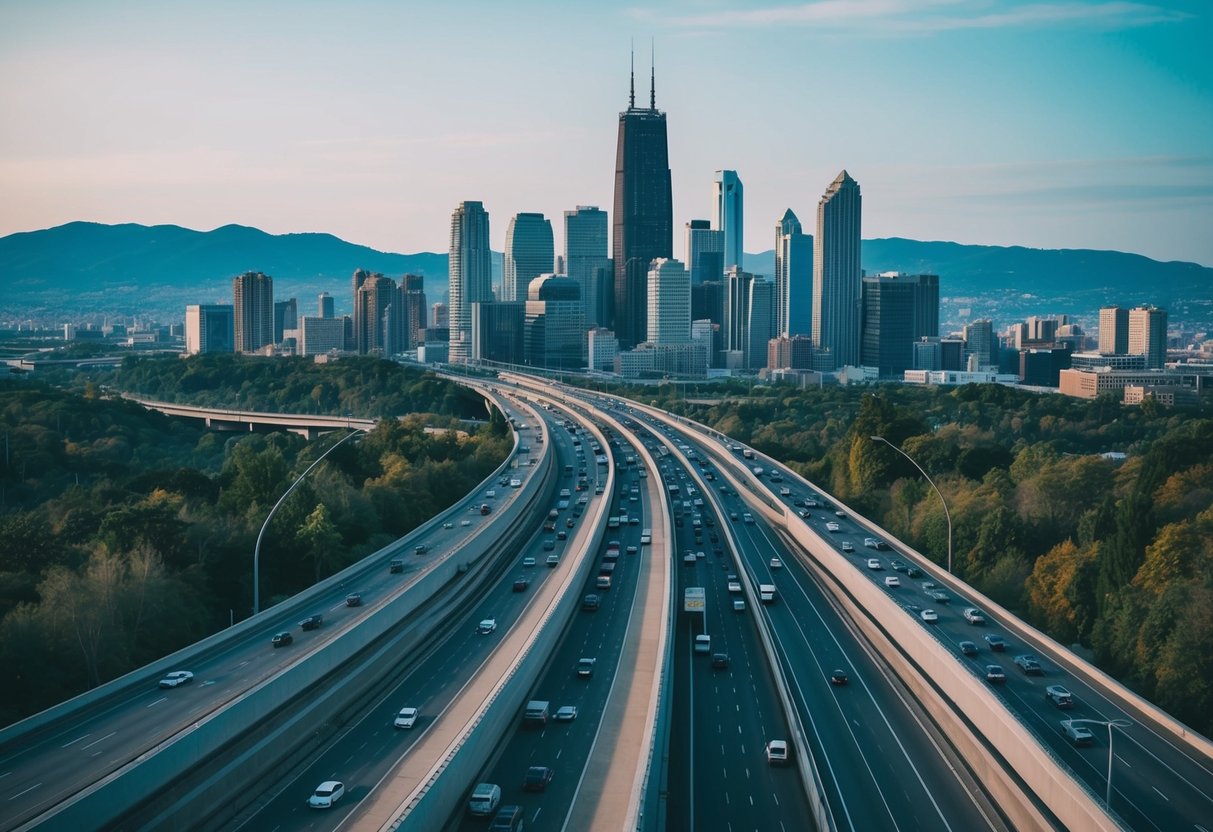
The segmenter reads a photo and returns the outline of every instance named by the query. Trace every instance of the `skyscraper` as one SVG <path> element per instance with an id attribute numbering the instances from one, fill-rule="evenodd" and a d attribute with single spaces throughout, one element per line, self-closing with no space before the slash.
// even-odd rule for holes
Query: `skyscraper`
<path id="1" fill-rule="evenodd" d="M 273 343 L 274 326 L 273 282 L 271 277 L 260 272 L 247 272 L 233 279 L 234 332 L 235 351 L 243 353 L 254 353 Z"/>
<path id="2" fill-rule="evenodd" d="M 1165 366 L 1167 347 L 1167 311 L 1150 305 L 1130 309 L 1128 315 L 1128 353 L 1132 355 L 1145 355 L 1145 369 L 1161 369 Z"/>
<path id="3" fill-rule="evenodd" d="M 775 260 L 775 279 L 777 331 L 781 336 L 807 335 L 811 333 L 813 293 L 813 239 L 802 232 L 802 226 L 790 207 L 776 225 Z"/>
<path id="4" fill-rule="evenodd" d="M 1117 306 L 1101 307 L 1099 315 L 1098 350 L 1101 354 L 1112 355 L 1124 355 L 1129 354 L 1129 309 Z"/>
<path id="5" fill-rule="evenodd" d="M 569 277 L 546 274 L 532 280 L 529 285 L 525 305 L 525 337 L 524 352 L 526 363 L 535 366 L 557 369 L 577 369 L 585 366 L 586 329 L 584 323 L 579 287 Z"/>
<path id="6" fill-rule="evenodd" d="M 355 274 L 356 289 L 353 300 L 353 314 L 355 349 L 360 354 L 380 353 L 387 356 L 399 350 L 399 346 L 391 336 L 391 330 L 399 325 L 395 317 L 400 311 L 397 287 L 393 280 L 378 273 L 369 274 L 360 269 Z M 389 322 L 387 312 L 395 306 L 395 310 Z"/>
<path id="7" fill-rule="evenodd" d="M 711 229 L 709 220 L 695 219 L 686 224 L 685 229 L 684 261 L 690 275 L 692 285 L 699 285 L 707 281 L 720 281 L 725 271 L 722 232 Z"/>
<path id="8" fill-rule="evenodd" d="M 449 302 L 448 313 L 450 336 L 449 362 L 462 363 L 468 361 L 471 356 L 471 303 L 493 301 L 490 246 L 489 248 L 489 216 L 480 201 L 464 201 L 452 214 L 449 251 Z"/>
<path id="9" fill-rule="evenodd" d="M 610 321 L 613 304 L 613 274 L 610 269 L 607 213 L 594 206 L 578 206 L 575 210 L 564 212 L 565 226 L 565 268 L 569 277 L 578 283 L 581 290 L 587 327 L 595 327 Z"/>
<path id="10" fill-rule="evenodd" d="M 335 317 L 335 311 L 334 298 L 327 292 L 321 292 L 318 297 L 318 318 L 330 319 Z"/>
<path id="11" fill-rule="evenodd" d="M 690 342 L 691 316 L 691 297 L 689 273 L 679 260 L 659 258 L 652 263 L 648 278 L 648 313 L 646 341 L 655 344 L 685 344 Z"/>
<path id="12" fill-rule="evenodd" d="M 672 197 L 668 153 L 666 114 L 657 110 L 655 103 L 655 73 L 651 79 L 650 106 L 646 109 L 636 107 L 633 73 L 628 110 L 620 112 L 615 173 L 613 232 L 612 244 L 615 294 L 614 326 L 621 348 L 628 348 L 643 340 L 647 319 L 647 276 L 652 259 L 672 257 Z"/>
<path id="13" fill-rule="evenodd" d="M 297 329 L 298 323 L 298 313 L 297 299 L 291 298 L 284 301 L 275 301 L 274 306 L 274 343 L 282 343 L 284 336 L 284 331 Z"/>
<path id="14" fill-rule="evenodd" d="M 829 351 L 834 368 L 857 364 L 859 360 L 861 282 L 862 275 L 860 250 L 862 200 L 859 184 L 844 169 L 827 189 L 819 203 L 814 252 L 813 297 L 811 332 L 817 350 Z"/>
<path id="15" fill-rule="evenodd" d="M 723 240 L 723 269 L 728 270 L 732 266 L 743 266 L 743 186 L 735 171 L 729 170 L 717 170 L 715 174 L 713 191 L 715 210 L 715 226 L 721 233 Z"/>
<path id="16" fill-rule="evenodd" d="M 525 300 L 525 294 L 531 280 L 541 274 L 552 273 L 554 254 L 553 234 L 551 224 L 541 213 L 519 213 L 510 219 L 507 231 L 503 258 L 502 291 L 501 301 Z M 520 289 L 524 297 L 519 297 Z"/>
<path id="17" fill-rule="evenodd" d="M 744 366 L 749 369 L 758 369 L 766 366 L 768 357 L 768 343 L 776 335 L 775 324 L 776 320 L 774 307 L 775 289 L 773 282 L 762 278 L 755 278 L 750 283 L 750 291 L 744 337 Z"/>
<path id="18" fill-rule="evenodd" d="M 745 352 L 747 345 L 747 326 L 749 321 L 750 285 L 756 279 L 754 275 L 743 271 L 736 266 L 729 270 L 725 283 L 724 301 L 723 344 L 724 358 L 723 365 L 731 369 L 745 368 Z"/>
<path id="19" fill-rule="evenodd" d="M 404 322 L 405 330 L 401 340 L 401 349 L 416 349 L 423 341 L 422 331 L 427 328 L 427 301 L 424 289 L 424 279 L 422 275 L 404 274 L 399 290 L 402 295 L 406 318 Z"/>
<path id="20" fill-rule="evenodd" d="M 976 356 L 977 365 L 981 367 L 998 366 L 998 341 L 994 333 L 993 322 L 989 319 L 981 319 L 964 325 L 962 332 L 964 344 L 964 351 L 967 356 Z"/>
<path id="21" fill-rule="evenodd" d="M 234 349 L 234 308 L 230 305 L 190 305 L 186 307 L 185 320 L 185 354 L 212 353 L 231 353 Z"/>

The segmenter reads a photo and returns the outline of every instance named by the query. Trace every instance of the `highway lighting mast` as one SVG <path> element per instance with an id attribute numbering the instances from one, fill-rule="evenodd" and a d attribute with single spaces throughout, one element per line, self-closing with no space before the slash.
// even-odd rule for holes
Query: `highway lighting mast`
<path id="1" fill-rule="evenodd" d="M 934 482 L 920 465 L 900 448 L 894 445 L 881 436 L 871 435 L 870 440 L 881 442 L 896 451 L 908 460 L 918 470 L 931 486 L 939 497 L 943 506 L 948 528 L 947 551 L 947 571 L 952 574 L 953 547 L 952 542 L 953 532 L 949 509 L 942 493 Z"/>

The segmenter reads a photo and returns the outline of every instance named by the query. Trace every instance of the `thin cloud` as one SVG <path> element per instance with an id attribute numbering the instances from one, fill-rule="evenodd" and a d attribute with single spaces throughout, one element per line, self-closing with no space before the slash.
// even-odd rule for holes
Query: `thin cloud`
<path id="1" fill-rule="evenodd" d="M 646 10 L 633 10 L 635 16 L 672 26 L 691 29 L 760 28 L 795 25 L 881 34 L 925 34 L 960 30 L 1017 27 L 1021 28 L 1067 26 L 1074 28 L 1122 29 L 1178 22 L 1191 18 L 1192 14 L 1151 4 L 1121 0 L 1102 2 L 1082 2 L 1078 0 L 1024 5 L 976 0 L 817 0 L 796 5 L 722 10 L 701 14 L 661 16 Z"/>

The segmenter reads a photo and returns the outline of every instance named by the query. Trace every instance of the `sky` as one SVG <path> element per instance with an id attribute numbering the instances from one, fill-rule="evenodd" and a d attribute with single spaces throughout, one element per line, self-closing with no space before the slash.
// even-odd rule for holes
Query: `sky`
<path id="1" fill-rule="evenodd" d="M 651 58 L 655 63 L 657 105 L 668 114 L 676 256 L 682 256 L 684 223 L 711 216 L 713 171 L 734 168 L 745 186 L 745 249 L 756 253 L 773 247 L 775 223 L 789 206 L 811 234 L 818 200 L 833 177 L 846 168 L 864 191 L 863 235 L 1047 248 L 1113 249 L 1213 265 L 1213 1 L 1151 0 L 649 0 L 645 3 L 519 0 L 293 2 L 0 0 L 0 236 L 79 220 L 179 225 L 204 230 L 235 222 L 275 233 L 319 231 L 388 252 L 446 251 L 451 211 L 463 200 L 481 200 L 490 214 L 493 245 L 500 251 L 511 215 L 536 210 L 552 218 L 558 252 L 563 244 L 563 211 L 585 204 L 611 210 L 618 112 L 627 105 L 629 61 L 634 46 L 639 99 L 647 101 Z"/>

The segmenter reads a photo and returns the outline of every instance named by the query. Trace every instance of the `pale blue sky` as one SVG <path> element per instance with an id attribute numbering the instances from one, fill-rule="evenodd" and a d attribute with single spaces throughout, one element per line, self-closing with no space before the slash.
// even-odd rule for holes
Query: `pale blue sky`
<path id="1" fill-rule="evenodd" d="M 1161 0 L 818 0 L 814 2 L 711 0 L 634 3 L 515 2 L 85 2 L 0 2 L 0 235 L 83 220 L 177 224 L 205 230 L 234 221 L 274 232 L 323 231 L 388 251 L 446 250 L 450 211 L 463 199 L 484 201 L 499 249 L 511 214 L 536 210 L 550 216 L 562 246 L 562 211 L 583 203 L 611 208 L 617 114 L 627 103 L 629 42 L 635 39 L 638 85 L 647 101 L 650 39 L 656 44 L 658 106 L 668 112 L 675 209 L 675 255 L 681 256 L 683 223 L 710 216 L 712 172 L 735 168 L 745 184 L 746 250 L 770 249 L 775 221 L 790 206 L 811 231 L 818 197 L 842 167 L 860 182 L 864 195 L 864 235 L 1040 247 L 1111 248 L 1213 264 L 1213 2 Z"/>

